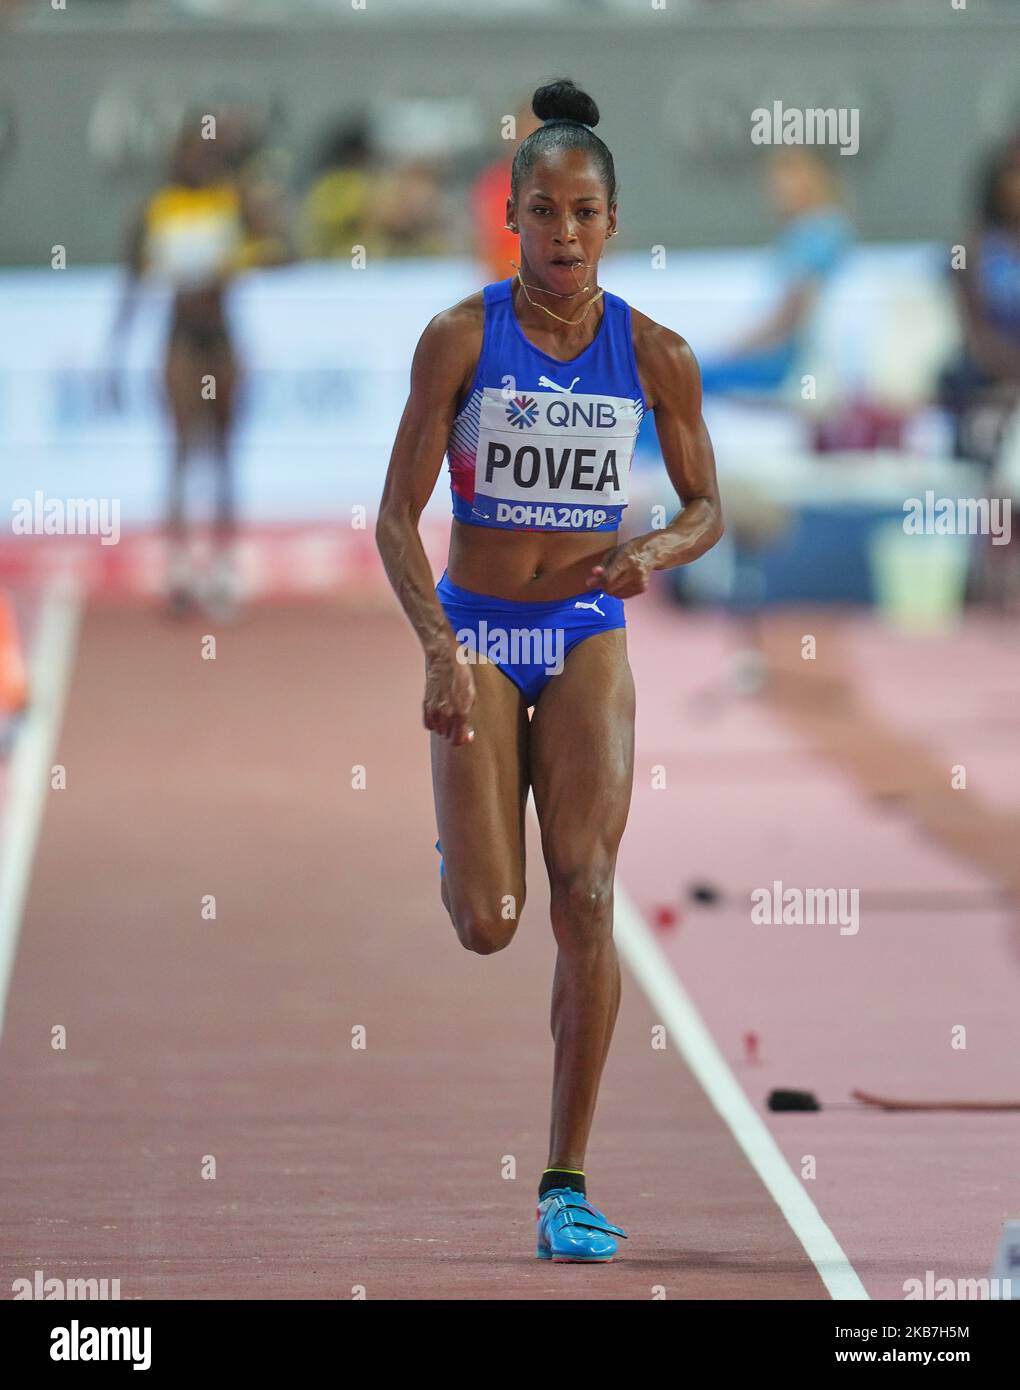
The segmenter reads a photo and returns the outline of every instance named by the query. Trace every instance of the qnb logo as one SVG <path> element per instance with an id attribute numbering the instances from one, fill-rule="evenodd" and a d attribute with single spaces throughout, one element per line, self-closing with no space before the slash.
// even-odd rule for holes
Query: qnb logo
<path id="1" fill-rule="evenodd" d="M 532 426 L 537 418 L 538 414 L 537 402 L 532 398 L 527 396 L 517 396 L 507 404 L 506 416 L 509 423 L 520 429 Z"/>
<path id="2" fill-rule="evenodd" d="M 520 429 L 533 426 L 541 415 L 545 424 L 553 428 L 592 431 L 616 431 L 621 419 L 613 402 L 605 399 L 589 398 L 576 399 L 566 391 L 556 395 L 551 392 L 540 401 L 529 395 L 519 395 L 509 400 L 505 408 L 506 418 L 510 424 Z"/>
<path id="3" fill-rule="evenodd" d="M 612 430 L 617 426 L 618 416 L 611 401 L 601 400 L 578 401 L 561 397 L 552 397 L 545 406 L 545 418 L 549 425 L 558 428 L 577 428 L 582 426 L 589 430 Z"/>

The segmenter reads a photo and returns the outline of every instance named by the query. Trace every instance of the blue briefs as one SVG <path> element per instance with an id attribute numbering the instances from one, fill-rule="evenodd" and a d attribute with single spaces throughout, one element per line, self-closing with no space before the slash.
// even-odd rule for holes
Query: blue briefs
<path id="1" fill-rule="evenodd" d="M 491 597 L 453 585 L 445 571 L 435 589 L 458 643 L 475 653 L 475 661 L 484 659 L 498 667 L 518 688 L 531 708 L 551 677 L 561 672 L 567 655 L 579 642 L 596 633 L 626 626 L 624 601 L 595 589 L 564 599 L 540 602 L 520 602 Z"/>

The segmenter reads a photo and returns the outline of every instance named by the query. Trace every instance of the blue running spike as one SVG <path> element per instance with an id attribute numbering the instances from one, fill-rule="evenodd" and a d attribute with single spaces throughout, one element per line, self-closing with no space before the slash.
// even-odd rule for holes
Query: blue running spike
<path id="1" fill-rule="evenodd" d="M 555 1188 L 547 1191 L 539 1202 L 536 1215 L 538 1221 L 536 1257 L 557 1262 L 610 1262 L 618 1250 L 615 1236 L 627 1238 L 626 1232 L 606 1219 L 604 1215 L 590 1204 L 585 1195 L 569 1188 Z"/>

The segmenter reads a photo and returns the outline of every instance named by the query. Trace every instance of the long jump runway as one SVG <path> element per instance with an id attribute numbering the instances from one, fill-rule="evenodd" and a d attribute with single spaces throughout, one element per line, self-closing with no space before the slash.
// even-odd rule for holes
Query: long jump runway
<path id="1" fill-rule="evenodd" d="M 587 1164 L 593 1198 L 631 1233 L 611 1266 L 542 1265 L 534 1257 L 535 1186 L 546 1156 L 552 1049 L 548 1013 L 554 952 L 536 826 L 529 817 L 530 901 L 510 949 L 482 958 L 461 948 L 439 901 L 427 737 L 420 724 L 421 656 L 401 614 L 361 617 L 325 603 L 268 604 L 218 633 L 214 660 L 202 657 L 208 619 L 174 624 L 141 601 L 91 602 L 84 614 L 56 751 L 67 785 L 47 794 L 10 986 L 0 1060 L 0 1100 L 7 1130 L 0 1165 L 5 1202 L 2 1278 L 119 1278 L 122 1298 L 350 1298 L 363 1288 L 368 1298 L 829 1298 L 825 1283 L 742 1149 L 677 1051 L 650 1043 L 660 1018 L 628 973 Z"/>

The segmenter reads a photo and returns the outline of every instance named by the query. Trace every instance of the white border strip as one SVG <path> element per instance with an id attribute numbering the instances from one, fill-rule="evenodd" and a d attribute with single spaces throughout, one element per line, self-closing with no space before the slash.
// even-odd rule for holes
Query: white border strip
<path id="1" fill-rule="evenodd" d="M 635 905 L 617 879 L 615 886 L 614 936 L 621 955 L 719 1115 L 724 1120 L 809 1256 L 834 1300 L 871 1300 L 859 1277 L 787 1161 L 760 1115 L 748 1100 L 665 955 Z"/>
<path id="2" fill-rule="evenodd" d="M 29 661 L 30 703 L 14 742 L 0 845 L 0 1031 L 5 1018 L 7 994 L 43 811 L 50 784 L 49 777 L 67 695 L 83 605 L 80 590 L 69 578 L 61 577 L 52 582 L 43 596 L 38 628 Z"/>

